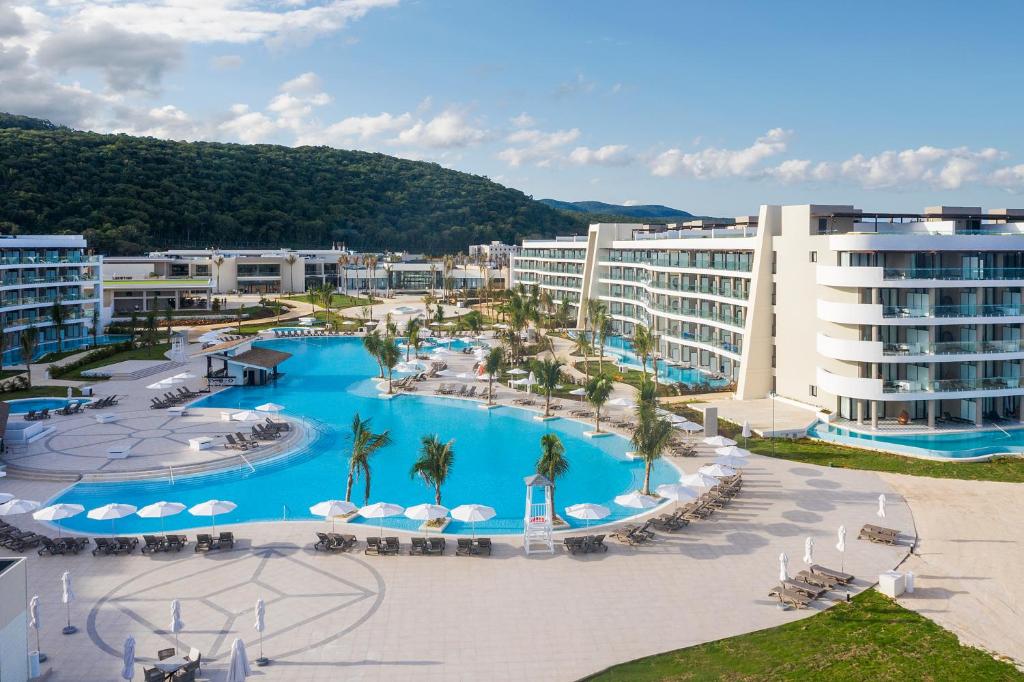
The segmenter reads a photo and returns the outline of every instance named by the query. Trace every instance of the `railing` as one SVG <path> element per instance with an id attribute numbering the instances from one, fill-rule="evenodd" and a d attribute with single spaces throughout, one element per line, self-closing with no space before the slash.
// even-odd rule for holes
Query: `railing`
<path id="1" fill-rule="evenodd" d="M 969 304 L 965 305 L 943 305 L 928 307 L 883 306 L 883 317 L 894 318 L 946 318 L 969 317 L 1002 317 L 1019 316 L 1023 314 L 1020 305 L 1006 305 L 994 304 L 974 305 Z"/>
<path id="2" fill-rule="evenodd" d="M 888 280 L 930 279 L 935 280 L 1024 280 L 1024 268 L 1018 267 L 953 267 L 923 268 L 907 267 L 905 268 L 883 268 L 883 279 Z"/>
<path id="3" fill-rule="evenodd" d="M 729 272 L 752 272 L 752 262 L 737 262 L 715 261 L 709 258 L 699 258 L 683 260 L 678 259 L 673 263 L 671 258 L 633 256 L 629 257 L 608 253 L 602 256 L 600 260 L 604 262 L 656 267 L 668 267 L 686 269 L 702 269 Z"/>
<path id="4" fill-rule="evenodd" d="M 1015 340 L 992 340 L 976 342 L 944 342 L 916 344 L 883 344 L 883 355 L 944 355 L 967 354 L 1015 353 L 1024 351 L 1024 345 L 1020 339 Z"/>
<path id="5" fill-rule="evenodd" d="M 1020 377 L 1008 376 L 1006 377 L 988 377 L 973 379 L 945 379 L 930 381 L 893 380 L 883 382 L 883 393 L 958 392 L 964 392 L 982 390 L 997 390 L 1016 389 L 1020 388 Z"/>
<path id="6" fill-rule="evenodd" d="M 87 264 L 100 262 L 100 256 L 82 256 L 77 258 L 45 257 L 28 257 L 17 255 L 7 255 L 5 256 L 0 256 L 0 265 L 26 265 L 49 264 Z"/>

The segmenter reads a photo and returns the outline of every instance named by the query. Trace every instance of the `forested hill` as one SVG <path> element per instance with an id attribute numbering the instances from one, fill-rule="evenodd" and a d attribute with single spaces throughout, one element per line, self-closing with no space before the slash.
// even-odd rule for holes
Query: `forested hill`
<path id="1" fill-rule="evenodd" d="M 38 119 L 0 114 L 0 233 L 84 233 L 98 252 L 114 255 L 178 246 L 326 246 L 339 241 L 356 248 L 389 248 L 438 253 L 464 250 L 468 244 L 585 231 L 588 220 L 549 208 L 521 192 L 495 183 L 484 177 L 445 169 L 436 164 L 405 160 L 381 154 L 316 147 L 192 143 L 74 131 Z"/>

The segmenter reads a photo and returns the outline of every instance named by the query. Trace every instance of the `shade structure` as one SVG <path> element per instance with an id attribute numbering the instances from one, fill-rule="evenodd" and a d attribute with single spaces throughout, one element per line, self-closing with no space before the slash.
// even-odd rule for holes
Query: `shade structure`
<path id="1" fill-rule="evenodd" d="M 186 380 L 198 378 L 196 374 L 187 371 L 172 376 L 171 378 L 178 380 Z"/>
<path id="2" fill-rule="evenodd" d="M 3 504 L 13 499 L 15 499 L 14 495 L 7 493 L 0 493 L 0 504 Z"/>
<path id="3" fill-rule="evenodd" d="M 340 500 L 328 500 L 315 504 L 309 508 L 311 514 L 323 517 L 332 521 L 332 531 L 334 528 L 335 518 L 351 514 L 358 509 L 354 504 L 348 501 Z"/>
<path id="4" fill-rule="evenodd" d="M 715 449 L 716 454 L 723 456 L 737 457 L 741 458 L 750 456 L 751 453 L 747 450 L 734 446 L 726 446 L 724 447 L 720 447 Z"/>
<path id="5" fill-rule="evenodd" d="M 703 430 L 703 426 L 694 422 L 688 421 L 684 421 L 682 422 L 674 423 L 674 427 L 685 432 L 689 433 L 698 432 Z"/>
<path id="6" fill-rule="evenodd" d="M 362 507 L 358 510 L 358 514 L 366 518 L 375 518 L 381 520 L 380 529 L 380 535 L 383 536 L 383 519 L 386 518 L 401 515 L 404 511 L 404 507 L 396 504 L 384 502 L 380 502 Z"/>
<path id="7" fill-rule="evenodd" d="M 718 478 L 728 477 L 736 474 L 735 470 L 727 466 L 716 463 L 714 464 L 702 466 L 698 471 L 700 473 Z"/>
<path id="8" fill-rule="evenodd" d="M 20 514 L 29 513 L 39 509 L 40 503 L 36 501 L 16 498 L 14 498 L 0 505 L 0 516 L 16 515 Z"/>
<path id="9" fill-rule="evenodd" d="M 652 496 L 644 495 L 638 491 L 634 491 L 620 495 L 614 498 L 614 502 L 621 506 L 640 509 L 649 509 L 658 505 L 658 500 Z"/>
<path id="10" fill-rule="evenodd" d="M 179 381 L 172 378 L 168 378 L 163 380 L 158 381 L 152 384 L 147 385 L 146 388 L 152 390 L 165 390 L 170 388 Z"/>
<path id="11" fill-rule="evenodd" d="M 714 447 L 724 447 L 736 445 L 738 442 L 723 436 L 717 436 L 704 438 L 702 443 Z"/>
<path id="12" fill-rule="evenodd" d="M 242 422 L 259 420 L 263 419 L 252 410 L 243 410 L 238 412 L 232 413 L 230 417 L 232 421 L 238 421 Z"/>
<path id="13" fill-rule="evenodd" d="M 70 611 L 72 603 L 75 599 L 73 588 L 72 579 L 70 572 L 64 571 L 61 577 L 61 586 L 62 590 L 61 601 L 66 605 L 67 615 L 67 622 L 66 627 L 62 629 L 63 634 L 73 634 L 78 629 L 71 625 Z"/>
<path id="14" fill-rule="evenodd" d="M 878 517 L 882 518 L 886 518 L 886 497 L 884 494 L 880 494 L 878 498 L 878 509 L 876 513 Z"/>
<path id="15" fill-rule="evenodd" d="M 112 529 L 116 531 L 116 519 L 122 518 L 136 512 L 137 508 L 135 506 L 128 504 L 111 503 L 100 507 L 92 509 L 87 512 L 87 517 L 94 520 L 110 520 L 112 524 Z"/>
<path id="16" fill-rule="evenodd" d="M 259 405 L 254 409 L 261 412 L 269 412 L 274 413 L 279 412 L 285 409 L 285 406 L 273 402 L 270 402 Z"/>
<path id="17" fill-rule="evenodd" d="M 635 407 L 636 403 L 634 401 L 624 398 L 618 397 L 620 398 L 615 398 L 605 403 L 606 406 L 611 407 L 619 407 L 630 408 Z"/>
<path id="18" fill-rule="evenodd" d="M 803 559 L 804 563 L 809 565 L 813 564 L 814 538 L 809 536 L 805 540 L 804 554 Z"/>
<path id="19" fill-rule="evenodd" d="M 122 653 L 122 661 L 121 678 L 125 680 L 132 680 L 134 675 L 135 659 L 135 649 L 136 645 L 134 637 L 128 636 L 125 640 Z"/>
<path id="20" fill-rule="evenodd" d="M 659 496 L 676 502 L 686 502 L 695 500 L 700 497 L 700 492 L 695 488 L 679 483 L 673 484 L 664 484 L 657 487 L 656 491 Z"/>
<path id="21" fill-rule="evenodd" d="M 680 477 L 679 483 L 689 487 L 701 489 L 708 489 L 719 484 L 719 479 L 699 471 L 692 474 L 685 474 Z"/>
<path id="22" fill-rule="evenodd" d="M 254 623 L 254 628 L 259 634 L 259 657 L 255 660 L 258 666 L 266 666 L 270 661 L 263 655 L 263 634 L 266 628 L 265 621 L 265 606 L 263 598 L 258 598 L 255 604 L 254 611 L 255 622 Z"/>
<path id="23" fill-rule="evenodd" d="M 789 578 L 787 569 L 788 561 L 788 555 L 784 552 L 779 555 L 779 581 L 782 582 L 787 581 Z"/>
<path id="24" fill-rule="evenodd" d="M 565 512 L 568 516 L 585 521 L 586 528 L 591 520 L 598 520 L 603 519 L 610 515 L 610 510 L 603 505 L 590 503 L 579 503 L 565 508 Z"/>
<path id="25" fill-rule="evenodd" d="M 462 522 L 468 522 L 472 524 L 472 533 L 475 538 L 475 523 L 489 520 L 495 516 L 496 512 L 493 508 L 485 505 L 475 504 L 465 504 L 456 507 L 450 511 L 451 517 Z"/>
<path id="26" fill-rule="evenodd" d="M 161 533 L 164 529 L 164 523 L 163 519 L 168 516 L 172 516 L 182 512 L 186 508 L 184 504 L 176 502 L 158 501 L 142 508 L 135 512 L 137 515 L 144 518 L 161 518 Z"/>
<path id="27" fill-rule="evenodd" d="M 60 524 L 60 520 L 72 517 L 82 513 L 84 509 L 83 505 L 61 503 L 49 506 L 35 511 L 32 515 L 34 519 L 42 521 L 49 521 L 57 523 L 58 535 L 59 537 L 61 532 Z"/>
<path id="28" fill-rule="evenodd" d="M 581 387 L 573 390 L 569 392 L 570 395 L 577 396 L 585 396 L 587 393 L 586 389 Z"/>
<path id="29" fill-rule="evenodd" d="M 178 635 L 183 629 L 184 625 L 181 616 L 181 610 L 180 601 L 176 599 L 171 601 L 169 631 L 175 635 L 175 649 L 179 649 Z"/>
<path id="30" fill-rule="evenodd" d="M 740 469 L 749 464 L 749 462 L 746 458 L 731 456 L 719 456 L 714 460 L 714 464 L 735 469 Z"/>
<path id="31" fill-rule="evenodd" d="M 190 514 L 196 516 L 211 516 L 212 532 L 216 535 L 216 516 L 232 512 L 237 506 L 234 502 L 219 500 L 212 499 L 198 504 L 188 509 Z"/>
<path id="32" fill-rule="evenodd" d="M 231 646 L 229 662 L 226 676 L 224 678 L 225 682 L 243 682 L 252 672 L 247 656 L 246 650 L 244 644 L 240 638 L 235 638 Z"/>
<path id="33" fill-rule="evenodd" d="M 742 428 L 741 435 L 743 438 L 747 438 L 751 437 L 752 433 L 751 427 L 748 421 L 744 421 Z"/>
<path id="34" fill-rule="evenodd" d="M 404 514 L 406 517 L 414 520 L 429 521 L 444 518 L 448 515 L 449 509 L 441 505 L 426 503 L 424 504 L 415 505 L 405 509 Z"/>

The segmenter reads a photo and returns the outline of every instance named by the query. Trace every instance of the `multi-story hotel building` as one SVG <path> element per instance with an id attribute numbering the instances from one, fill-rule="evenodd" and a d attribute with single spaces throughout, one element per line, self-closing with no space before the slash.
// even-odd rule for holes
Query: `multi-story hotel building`
<path id="1" fill-rule="evenodd" d="M 868 213 L 847 205 L 762 206 L 758 216 L 719 222 L 693 222 L 676 225 L 592 224 L 587 235 L 547 241 L 526 241 L 512 268 L 511 283 L 540 287 L 556 301 L 569 300 L 579 328 L 584 327 L 588 299 L 603 301 L 613 321 L 612 332 L 628 337 L 639 323 L 656 332 L 661 358 L 733 380 L 738 400 L 775 394 L 836 413 L 838 417 L 877 428 L 879 420 L 931 427 L 941 420 L 979 424 L 993 417 L 1024 419 L 1021 381 L 1024 268 L 1024 211 L 1001 209 L 984 212 L 978 207 L 932 207 L 919 214 Z"/>
<path id="2" fill-rule="evenodd" d="M 2 317 L 3 365 L 20 364 L 21 331 L 34 326 L 38 332 L 37 356 L 58 348 L 58 334 L 64 349 L 71 349 L 91 343 L 91 329 L 93 322 L 93 309 L 98 306 L 101 293 L 100 275 L 102 259 L 88 253 L 85 239 L 81 236 L 61 235 L 0 236 L 0 313 Z M 54 304 L 62 308 L 63 321 L 59 328 L 53 318 Z"/>

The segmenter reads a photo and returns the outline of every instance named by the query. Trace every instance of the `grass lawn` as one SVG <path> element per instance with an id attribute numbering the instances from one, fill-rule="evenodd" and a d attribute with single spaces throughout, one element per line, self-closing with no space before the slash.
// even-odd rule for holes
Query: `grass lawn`
<path id="1" fill-rule="evenodd" d="M 137 348 L 121 352 L 85 365 L 70 373 L 59 378 L 66 380 L 89 381 L 97 381 L 96 377 L 83 376 L 81 372 L 113 364 L 118 362 L 130 360 L 166 360 L 165 353 L 170 350 L 170 344 L 163 343 L 148 347 Z"/>
<path id="2" fill-rule="evenodd" d="M 0 400 L 6 401 L 10 400 L 30 398 L 49 397 L 67 397 L 67 387 L 61 386 L 39 386 L 23 390 L 0 393 Z M 80 396 L 81 392 L 77 388 L 73 388 L 73 396 Z"/>
<path id="3" fill-rule="evenodd" d="M 25 370 L 0 370 L 0 381 L 8 379 L 12 377 L 20 375 L 25 374 Z"/>
<path id="4" fill-rule="evenodd" d="M 818 680 L 862 682 L 866 680 L 1023 680 L 1024 676 L 1010 664 L 998 661 L 983 651 L 960 645 L 955 636 L 917 613 L 904 609 L 875 590 L 868 590 L 847 603 L 840 603 L 820 614 L 794 623 L 647 658 L 617 666 L 588 679 L 609 682 L 623 681 L 636 682 L 699 680 L 742 680 L 746 682 L 765 680 Z"/>
<path id="5" fill-rule="evenodd" d="M 984 462 L 963 463 L 927 460 L 850 447 L 809 439 L 775 439 L 773 448 L 772 439 L 750 437 L 746 446 L 751 452 L 793 461 L 821 465 L 940 478 L 1010 482 L 1024 482 L 1024 457 L 1000 457 Z M 702 414 L 682 404 L 673 404 L 666 407 L 698 423 L 703 423 Z M 739 426 L 719 419 L 719 432 L 743 444 Z"/>
<path id="6" fill-rule="evenodd" d="M 351 296 L 346 294 L 335 293 L 332 297 L 332 302 L 331 307 L 336 310 L 353 307 L 359 307 L 369 305 L 370 302 L 368 298 Z M 319 308 L 319 301 L 313 301 L 314 297 L 308 294 L 285 297 L 285 300 L 291 300 L 314 304 Z M 375 301 L 376 305 L 380 301 Z"/>
<path id="7" fill-rule="evenodd" d="M 606 361 L 602 363 L 604 371 L 613 381 L 629 385 L 635 388 L 639 388 L 643 375 L 642 370 L 628 369 L 622 370 L 618 369 L 614 363 Z M 592 377 L 599 373 L 599 368 L 602 364 L 595 360 L 591 360 L 586 363 L 589 365 L 589 374 Z M 670 396 L 675 394 L 664 384 L 658 384 L 658 396 Z M 575 368 L 582 372 L 587 372 L 582 361 L 574 362 Z"/>

